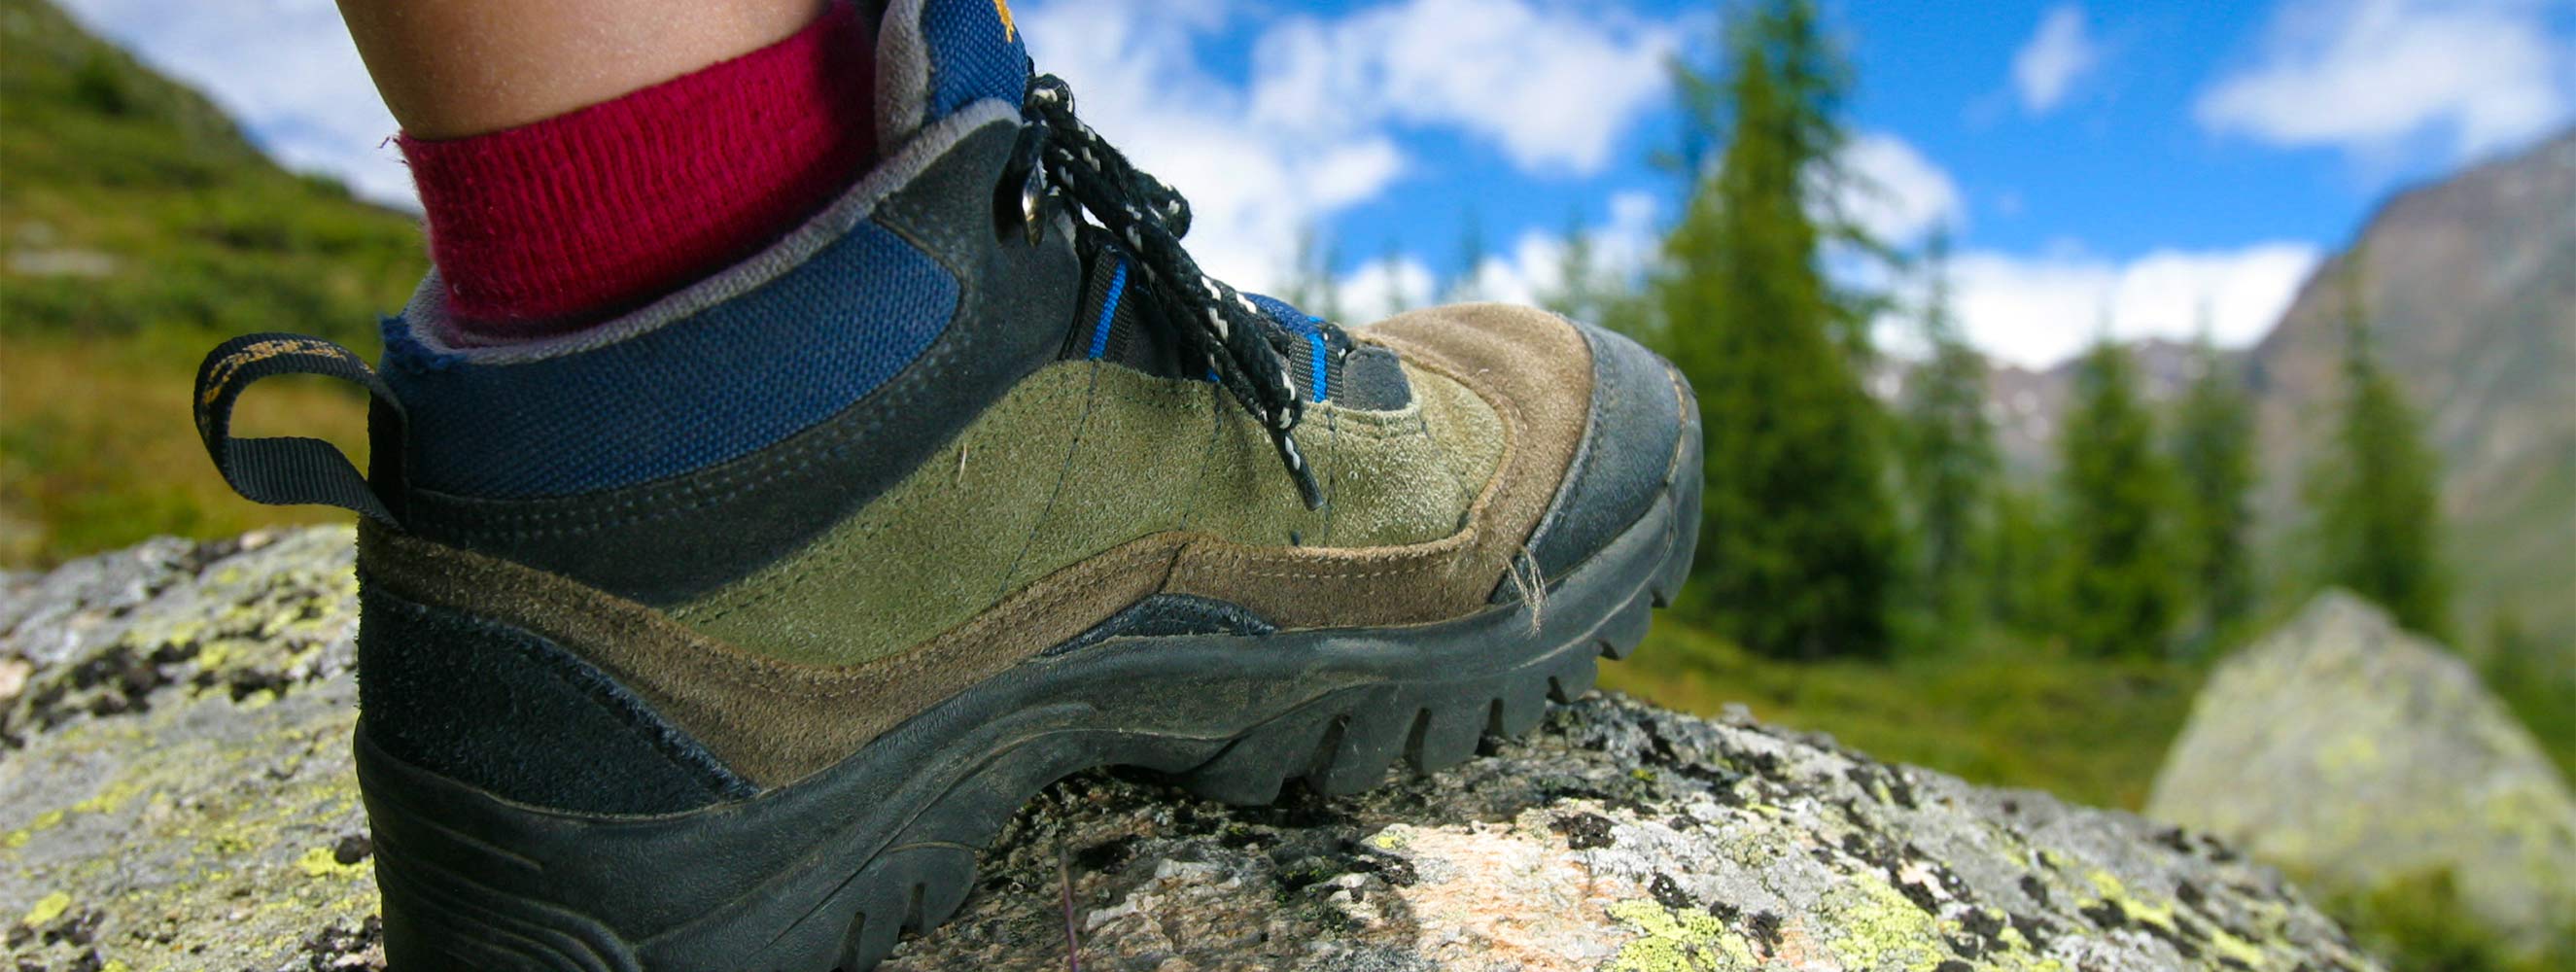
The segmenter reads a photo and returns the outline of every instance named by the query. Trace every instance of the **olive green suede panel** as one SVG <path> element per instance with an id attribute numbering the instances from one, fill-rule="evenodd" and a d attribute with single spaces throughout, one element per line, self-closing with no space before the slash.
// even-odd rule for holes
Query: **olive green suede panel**
<path id="1" fill-rule="evenodd" d="M 813 544 L 765 570 L 672 611 L 684 624 L 747 650 L 798 663 L 848 665 L 890 655 L 966 623 L 1029 582 L 1139 538 L 1181 532 L 1254 547 L 1299 545 L 1373 548 L 1423 544 L 1456 533 L 1505 450 L 1502 421 L 1492 407 L 1452 379 L 1416 370 L 1414 402 L 1401 411 L 1369 413 L 1325 405 L 1311 406 L 1297 438 L 1331 500 L 1323 510 L 1306 511 L 1263 431 L 1212 384 L 1155 378 L 1120 366 L 1065 361 L 1042 369 L 983 415 L 948 449 Z"/>
<path id="2" fill-rule="evenodd" d="M 422 541 L 364 523 L 360 532 L 360 579 L 416 602 L 464 611 L 534 632 L 596 665 L 742 777 L 766 788 L 785 785 L 834 764 L 906 719 L 1081 632 L 1164 585 L 1183 539 L 1169 534 L 1122 546 L 1031 584 L 967 624 L 904 652 L 854 666 L 812 666 L 781 662 L 711 639 L 645 605 L 627 601 L 550 573 Z M 377 650 L 436 650 L 436 646 L 387 645 Z"/>

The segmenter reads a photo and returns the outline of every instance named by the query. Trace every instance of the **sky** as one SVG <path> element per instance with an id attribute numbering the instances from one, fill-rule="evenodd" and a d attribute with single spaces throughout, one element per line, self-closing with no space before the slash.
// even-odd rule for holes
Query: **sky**
<path id="1" fill-rule="evenodd" d="M 1951 234 L 1956 311 L 1971 341 L 2006 362 L 2043 367 L 2071 356 L 2097 336 L 2191 338 L 2204 324 L 2222 345 L 2249 345 L 2267 330 L 2320 258 L 2345 243 L 2389 192 L 2531 142 L 2576 122 L 2576 0 L 2243 0 L 2227 3 L 1824 2 L 1828 22 L 1854 71 L 1844 166 L 1861 177 L 1841 204 L 1881 237 L 1909 247 L 1939 228 Z M 1555 285 L 1563 239 L 1579 225 L 1610 265 L 1643 268 L 1686 199 L 1688 184 L 1664 163 L 1682 143 L 1668 64 L 1714 65 L 1723 4 L 1710 0 L 1339 0 L 1299 4 L 1237 0 L 1019 0 L 1012 6 L 1039 66 L 1071 82 L 1087 122 L 1193 200 L 1192 250 L 1211 271 L 1255 291 L 1286 282 L 1305 234 L 1324 241 L 1355 316 L 1453 291 L 1479 251 L 1473 289 L 1486 298 L 1529 301 Z M 171 74 L 207 90 L 288 166 L 336 176 L 370 198 L 415 207 L 407 173 L 385 142 L 394 133 L 328 0 L 66 0 L 75 15 Z M 1890 319 L 1884 332 L 1902 349 L 1903 322 Z"/>

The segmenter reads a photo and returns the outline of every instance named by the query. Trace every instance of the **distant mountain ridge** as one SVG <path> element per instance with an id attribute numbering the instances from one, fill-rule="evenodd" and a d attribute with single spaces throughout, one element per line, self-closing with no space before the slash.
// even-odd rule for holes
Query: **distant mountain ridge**
<path id="1" fill-rule="evenodd" d="M 2402 383 L 2443 468 L 2443 502 L 2451 563 L 2459 582 L 2458 642 L 2481 642 L 2496 612 L 2508 611 L 2545 640 L 2576 644 L 2576 129 L 2520 152 L 2396 194 L 2369 219 L 2351 248 L 2320 265 L 2273 331 L 2250 352 L 2246 377 L 2257 398 L 2263 439 L 2263 517 L 2284 538 L 2295 540 L 2300 476 L 2324 456 L 2343 389 L 2338 375 L 2345 308 L 2338 276 L 2359 260 L 2361 300 L 2380 358 Z"/>
<path id="2" fill-rule="evenodd" d="M 2507 613 L 2543 641 L 2576 646 L 2576 129 L 2530 148 L 2394 194 L 2367 220 L 2350 248 L 2320 264 L 2271 332 L 2252 349 L 2222 352 L 2218 366 L 2238 372 L 2255 402 L 2260 429 L 2258 523 L 2275 573 L 2305 569 L 2303 482 L 2331 446 L 2340 404 L 2343 303 L 2338 277 L 2359 258 L 2362 300 L 2378 356 L 2403 387 L 2443 468 L 2447 548 L 2458 587 L 2456 643 L 2482 645 L 2497 616 Z M 2075 361 L 2042 370 L 1997 363 L 1989 373 L 1989 409 L 2007 465 L 2021 478 L 2039 477 L 2054 466 L 2056 424 L 2072 397 Z M 2189 343 L 2154 338 L 2131 345 L 2145 398 L 2170 403 L 2198 376 L 2199 362 Z"/>

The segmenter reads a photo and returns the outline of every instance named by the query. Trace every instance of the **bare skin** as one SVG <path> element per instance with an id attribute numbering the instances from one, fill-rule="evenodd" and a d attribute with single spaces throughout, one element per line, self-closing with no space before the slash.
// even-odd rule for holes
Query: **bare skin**
<path id="1" fill-rule="evenodd" d="M 338 0 L 338 5 L 384 102 L 409 136 L 427 139 L 458 138 L 520 126 L 608 100 L 775 43 L 817 19 L 829 0 Z"/>

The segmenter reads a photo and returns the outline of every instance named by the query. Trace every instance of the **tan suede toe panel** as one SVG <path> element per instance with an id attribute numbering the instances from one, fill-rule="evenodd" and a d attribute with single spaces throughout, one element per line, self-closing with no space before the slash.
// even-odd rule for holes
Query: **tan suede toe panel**
<path id="1" fill-rule="evenodd" d="M 1393 348 L 1410 364 L 1451 378 L 1491 405 L 1502 424 L 1506 442 L 1498 471 L 1470 509 L 1464 530 L 1436 542 L 1371 548 L 1256 547 L 1214 539 L 1195 540 L 1182 551 L 1168 590 L 1238 603 L 1284 627 L 1410 624 L 1459 617 L 1483 605 L 1552 502 L 1577 450 L 1587 421 L 1593 371 L 1589 347 L 1577 330 L 1551 313 L 1513 305 L 1479 304 L 1428 309 L 1399 316 L 1360 331 L 1361 338 Z"/>

